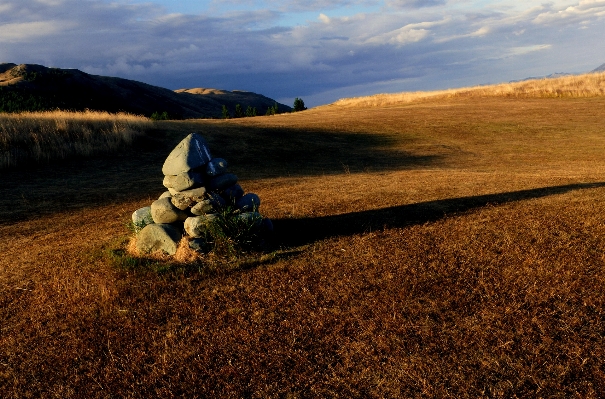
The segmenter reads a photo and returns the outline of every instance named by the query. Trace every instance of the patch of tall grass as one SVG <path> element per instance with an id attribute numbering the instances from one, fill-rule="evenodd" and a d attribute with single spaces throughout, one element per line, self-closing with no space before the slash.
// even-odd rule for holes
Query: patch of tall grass
<path id="1" fill-rule="evenodd" d="M 46 162 L 56 159 L 62 159 L 72 156 L 85 156 L 105 152 L 111 152 L 130 145 L 136 137 L 142 135 L 153 126 L 153 122 L 145 117 L 121 113 L 117 114 L 94 111 L 75 112 L 59 111 L 48 111 L 46 112 L 28 112 L 9 114 L 0 113 L 0 169 L 15 166 L 29 162 Z"/>
<path id="2" fill-rule="evenodd" d="M 376 107 L 406 103 L 427 99 L 441 99 L 459 97 L 512 97 L 525 98 L 594 97 L 605 95 L 605 72 L 603 73 L 592 73 L 580 75 L 572 75 L 555 78 L 545 78 L 483 86 L 470 87 L 426 92 L 406 92 L 389 94 L 387 93 L 368 96 L 341 99 L 332 104 L 337 106 L 352 107 L 364 106 L 369 107 Z"/>

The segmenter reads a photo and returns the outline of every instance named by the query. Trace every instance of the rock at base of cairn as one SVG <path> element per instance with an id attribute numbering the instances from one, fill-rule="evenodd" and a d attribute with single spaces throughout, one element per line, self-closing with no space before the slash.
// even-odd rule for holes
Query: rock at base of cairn
<path id="1" fill-rule="evenodd" d="M 207 236 L 211 227 L 213 222 L 217 219 L 217 214 L 208 214 L 194 217 L 190 217 L 185 220 L 184 224 L 184 228 L 186 232 L 190 237 L 195 238 L 202 238 Z"/>
<path id="2" fill-rule="evenodd" d="M 200 238 L 195 238 L 189 241 L 189 247 L 193 250 L 200 253 L 207 253 L 211 251 L 212 250 L 212 246 L 206 239 Z"/>
<path id="3" fill-rule="evenodd" d="M 185 212 L 179 209 L 172 204 L 171 198 L 166 197 L 155 201 L 151 204 L 151 214 L 154 222 L 158 224 L 165 224 L 174 223 L 180 221 L 184 221 L 188 216 Z"/>
<path id="4" fill-rule="evenodd" d="M 227 201 L 232 203 L 239 199 L 244 195 L 244 191 L 242 187 L 238 184 L 236 184 L 224 190 L 221 195 Z"/>
<path id="5" fill-rule="evenodd" d="M 182 239 L 182 235 L 178 228 L 169 224 L 149 224 L 142 229 L 137 236 L 137 243 L 136 241 L 137 250 L 142 253 L 148 253 L 160 250 L 165 252 L 169 255 L 175 255 L 178 246 L 178 242 Z"/>
<path id="6" fill-rule="evenodd" d="M 253 193 L 248 193 L 240 198 L 240 199 L 236 201 L 235 205 L 237 209 L 243 212 L 256 212 L 259 208 L 261 203 L 260 199 L 258 195 Z"/>
<path id="7" fill-rule="evenodd" d="M 256 212 L 245 212 L 237 215 L 237 219 L 248 226 L 253 230 L 256 231 L 260 230 L 263 225 L 263 217 L 260 213 Z"/>
<path id="8" fill-rule="evenodd" d="M 154 223 L 151 213 L 151 208 L 150 206 L 144 207 L 137 210 L 132 214 L 132 221 L 136 231 L 138 231 L 145 227 L 146 225 Z"/>

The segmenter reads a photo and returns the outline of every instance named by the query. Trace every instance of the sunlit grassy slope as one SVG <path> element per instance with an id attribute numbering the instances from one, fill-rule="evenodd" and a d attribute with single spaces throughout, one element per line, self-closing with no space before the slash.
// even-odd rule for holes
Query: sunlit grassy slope
<path id="1" fill-rule="evenodd" d="M 535 79 L 517 82 L 483 86 L 469 87 L 427 92 L 408 92 L 389 94 L 378 94 L 370 96 L 342 99 L 328 106 L 373 106 L 378 107 L 387 105 L 412 102 L 429 99 L 436 100 L 457 97 L 492 97 L 533 98 L 592 97 L 605 95 L 605 73 L 591 73 L 580 75 L 572 75 L 554 78 Z"/>
<path id="2" fill-rule="evenodd" d="M 209 120 L 160 122 L 130 152 L 63 162 L 52 167 L 3 174 L 0 201 L 0 387 L 3 397 L 376 397 L 600 397 L 605 390 L 605 206 L 605 130 L 605 96 L 526 98 L 493 95 L 441 97 L 377 106 L 324 107 L 293 114 L 225 121 Z M 267 251 L 223 259 L 212 255 L 190 264 L 137 260 L 125 255 L 130 233 L 125 226 L 133 210 L 147 205 L 163 191 L 161 165 L 172 148 L 192 130 L 205 135 L 214 154 L 228 160 L 245 190 L 258 193 L 262 201 L 261 212 L 274 220 L 276 235 Z"/>

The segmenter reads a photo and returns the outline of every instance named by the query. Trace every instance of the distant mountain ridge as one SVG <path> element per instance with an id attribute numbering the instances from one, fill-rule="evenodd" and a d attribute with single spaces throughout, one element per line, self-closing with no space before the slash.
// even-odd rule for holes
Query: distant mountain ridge
<path id="1" fill-rule="evenodd" d="M 590 72 L 592 73 L 601 72 L 605 72 L 605 63 L 601 65 L 592 71 Z"/>
<path id="2" fill-rule="evenodd" d="M 513 80 L 509 83 L 513 83 L 526 81 L 540 79 L 548 79 L 561 77 L 565 76 L 574 75 L 570 73 L 558 72 L 556 72 L 545 76 L 537 77 L 530 77 L 518 80 Z"/>
<path id="3" fill-rule="evenodd" d="M 514 80 L 510 81 L 510 83 L 521 82 L 531 80 L 556 78 L 566 76 L 576 75 L 577 73 L 556 72 L 549 75 L 538 77 L 530 77 L 518 80 Z M 601 65 L 595 69 L 587 73 L 592 73 L 605 72 L 605 64 Z"/>
<path id="4" fill-rule="evenodd" d="M 112 112 L 124 112 L 148 116 L 156 112 L 166 112 L 169 117 L 177 119 L 198 118 L 217 118 L 222 116 L 222 108 L 224 104 L 233 116 L 237 103 L 245 110 L 248 106 L 256 108 L 258 115 L 264 115 L 268 109 L 277 103 L 280 111 L 287 112 L 293 110 L 288 105 L 281 104 L 270 98 L 256 93 L 241 91 L 231 91 L 212 89 L 182 89 L 174 91 L 140 82 L 121 78 L 93 75 L 74 69 L 49 68 L 41 65 L 2 63 L 0 67 L 0 111 L 13 112 L 28 110 L 50 110 L 54 109 L 75 110 L 96 110 Z"/>

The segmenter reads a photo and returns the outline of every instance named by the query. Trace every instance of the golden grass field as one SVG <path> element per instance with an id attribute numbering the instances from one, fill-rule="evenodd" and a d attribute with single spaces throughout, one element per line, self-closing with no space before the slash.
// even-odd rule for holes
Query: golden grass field
<path id="1" fill-rule="evenodd" d="M 293 114 L 226 120 L 158 121 L 126 151 L 2 171 L 0 208 L 0 391 L 5 398 L 43 397 L 54 398 L 168 397 L 287 398 L 328 397 L 358 398 L 441 397 L 465 398 L 556 397 L 599 398 L 605 390 L 605 141 L 605 96 L 517 97 L 494 95 L 471 95 L 388 103 L 380 106 L 331 105 Z M 213 254 L 193 263 L 131 258 L 126 251 L 131 232 L 125 227 L 133 211 L 148 204 L 163 192 L 161 168 L 165 157 L 185 135 L 196 130 L 206 137 L 215 156 L 226 158 L 246 191 L 256 192 L 262 200 L 261 213 L 273 219 L 276 231 L 268 250 L 227 259 Z"/>
<path id="2" fill-rule="evenodd" d="M 105 112 L 91 111 L 80 112 L 50 111 L 48 112 L 27 112 L 15 114 L 0 114 L 0 169 L 34 162 L 38 163 L 58 159 L 62 159 L 75 155 L 87 156 L 104 152 L 111 152 L 131 144 L 134 139 L 152 126 L 152 122 L 148 118 L 126 114 L 110 114 Z"/>

